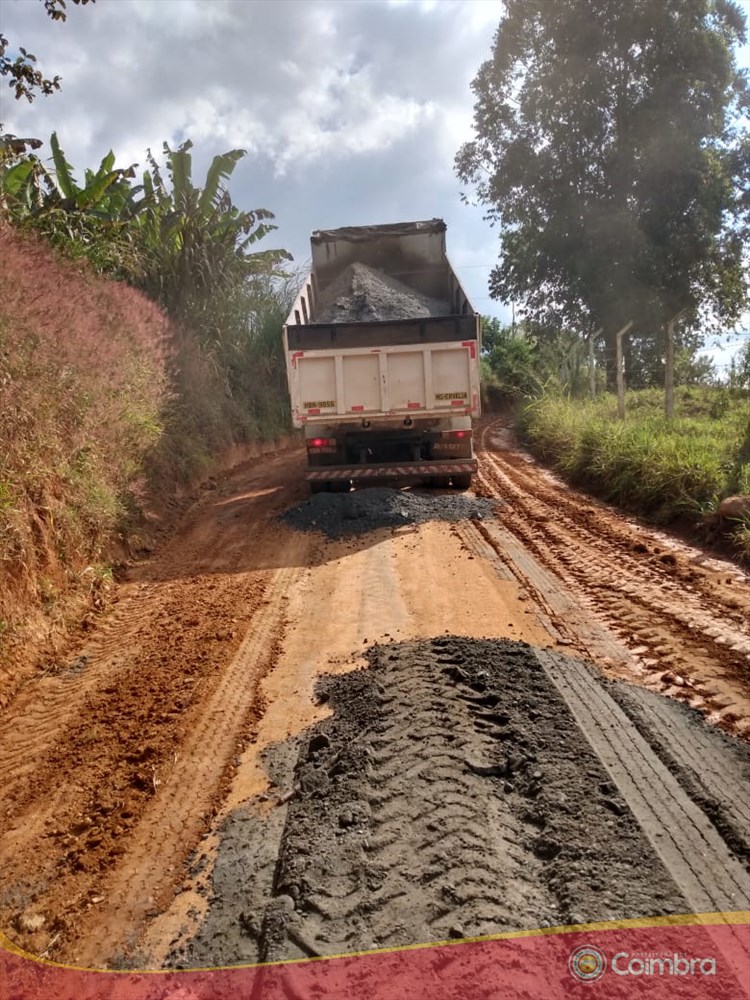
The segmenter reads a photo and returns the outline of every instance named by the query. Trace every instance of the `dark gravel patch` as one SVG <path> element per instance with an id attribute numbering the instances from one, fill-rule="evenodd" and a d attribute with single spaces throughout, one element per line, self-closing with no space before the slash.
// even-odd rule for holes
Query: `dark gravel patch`
<path id="1" fill-rule="evenodd" d="M 688 794 L 701 808 L 737 856 L 750 868 L 750 745 L 707 724 L 700 712 L 663 695 L 621 682 L 608 681 L 605 685 L 609 693 L 636 725 L 664 764 L 673 774 Z"/>
<path id="2" fill-rule="evenodd" d="M 276 905 L 267 910 L 263 958 L 274 959 L 495 933 L 506 930 L 684 911 L 686 904 L 530 647 L 525 643 L 445 637 L 436 640 L 377 646 L 368 652 L 370 669 L 322 680 L 317 690 L 332 706 L 334 715 L 309 732 L 301 751 L 275 878 Z"/>
<path id="3" fill-rule="evenodd" d="M 266 912 L 263 958 L 268 960 L 487 934 L 521 928 L 684 912 L 686 904 L 531 648 L 525 643 L 445 637 L 436 640 L 379 646 L 368 651 L 369 670 L 323 679 L 317 691 L 333 707 L 333 715 L 310 731 L 301 750 L 274 883 L 275 900 Z"/>
<path id="4" fill-rule="evenodd" d="M 462 520 L 479 520 L 492 516 L 498 501 L 459 494 L 453 495 L 425 495 L 386 488 L 372 488 L 348 494 L 315 494 L 308 500 L 284 512 L 280 518 L 293 528 L 303 531 L 319 531 L 332 538 L 364 534 L 382 528 L 395 528 L 437 520 L 454 522 Z"/>
<path id="5" fill-rule="evenodd" d="M 368 651 L 369 669 L 321 679 L 316 694 L 334 713 L 293 740 L 272 749 L 269 765 L 285 756 L 287 776 L 274 778 L 290 791 L 285 806 L 262 815 L 254 808 L 239 811 L 226 823 L 216 868 L 210 917 L 195 939 L 172 958 L 174 964 L 194 965 L 304 958 L 594 920 L 685 912 L 687 906 L 534 653 L 526 643 L 445 637 L 434 640 L 377 646 Z M 291 757 L 298 754 L 293 774 L 288 773 Z"/>

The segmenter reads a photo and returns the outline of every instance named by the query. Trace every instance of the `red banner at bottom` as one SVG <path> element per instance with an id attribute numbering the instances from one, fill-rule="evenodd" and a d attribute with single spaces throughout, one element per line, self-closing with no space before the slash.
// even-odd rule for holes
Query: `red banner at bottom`
<path id="1" fill-rule="evenodd" d="M 589 925 L 572 929 L 557 928 L 479 939 L 286 963 L 200 970 L 125 972 L 85 970 L 38 960 L 22 953 L 0 934 L 0 999 L 5 1000 L 286 1000 L 365 998 L 369 1000 L 554 1000 L 645 997 L 651 1000 L 750 1000 L 750 914 L 744 912 Z"/>

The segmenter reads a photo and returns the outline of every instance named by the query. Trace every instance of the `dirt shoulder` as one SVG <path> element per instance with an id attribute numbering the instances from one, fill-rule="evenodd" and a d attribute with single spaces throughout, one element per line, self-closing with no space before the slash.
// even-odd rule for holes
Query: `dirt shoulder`
<path id="1" fill-rule="evenodd" d="M 584 655 L 591 657 L 606 673 L 643 685 L 693 706 L 729 732 L 750 735 L 750 577 L 734 564 L 713 557 L 670 536 L 637 523 L 612 508 L 568 487 L 516 446 L 506 423 L 500 420 L 485 424 L 481 437 L 483 452 L 477 491 L 482 495 L 504 500 L 488 542 L 503 556 L 517 548 L 529 563 L 519 566 L 519 559 L 510 558 L 511 565 L 538 591 L 554 603 L 554 592 L 563 590 L 575 606 L 617 638 L 619 648 L 597 649 L 596 638 L 587 641 L 588 624 L 581 622 L 569 641 Z"/>

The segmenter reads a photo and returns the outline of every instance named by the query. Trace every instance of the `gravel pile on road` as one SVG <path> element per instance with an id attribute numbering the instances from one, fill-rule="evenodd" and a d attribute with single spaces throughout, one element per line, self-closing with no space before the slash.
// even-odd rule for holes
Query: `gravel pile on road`
<path id="1" fill-rule="evenodd" d="M 366 651 L 369 668 L 320 679 L 315 697 L 333 711 L 304 733 L 268 748 L 266 762 L 285 810 L 260 811 L 256 806 L 234 812 L 225 825 L 213 877 L 215 898 L 206 923 L 189 943 L 171 956 L 171 964 L 197 966 L 293 959 L 464 938 L 518 929 L 686 911 L 687 906 L 530 645 L 506 640 L 476 640 L 446 635 L 429 640 L 378 645 Z M 275 846 L 271 864 L 258 868 L 258 844 Z M 297 759 L 293 773 L 281 778 L 276 765 L 290 753 Z M 336 995 L 363 996 L 354 981 Z M 483 970 L 481 979 L 497 975 L 497 967 Z M 301 989 L 284 995 L 311 996 Z"/>
<path id="2" fill-rule="evenodd" d="M 492 515 L 498 501 L 463 495 L 425 495 L 385 488 L 371 488 L 347 494 L 315 494 L 308 500 L 284 512 L 280 518 L 296 530 L 322 532 L 331 538 L 363 534 L 381 528 L 392 528 L 418 524 L 433 520 L 458 521 L 468 519 L 482 519 Z"/>
<path id="3" fill-rule="evenodd" d="M 379 645 L 368 650 L 369 669 L 322 680 L 317 688 L 334 714 L 309 731 L 294 773 L 297 792 L 290 804 L 276 875 L 276 891 L 295 895 L 295 911 L 267 923 L 262 961 L 295 957 L 290 940 L 314 940 L 316 948 L 335 954 L 353 948 L 393 946 L 499 932 L 500 928 L 556 925 L 626 917 L 633 913 L 679 913 L 686 904 L 540 663 L 532 646 L 508 640 L 479 640 L 447 635 L 433 640 Z M 336 909 L 332 887 L 347 885 L 346 906 Z"/>
<path id="4" fill-rule="evenodd" d="M 315 319 L 319 323 L 337 323 L 413 319 L 450 314 L 449 302 L 427 297 L 381 271 L 373 269 L 361 263 L 353 263 L 322 293 Z"/>

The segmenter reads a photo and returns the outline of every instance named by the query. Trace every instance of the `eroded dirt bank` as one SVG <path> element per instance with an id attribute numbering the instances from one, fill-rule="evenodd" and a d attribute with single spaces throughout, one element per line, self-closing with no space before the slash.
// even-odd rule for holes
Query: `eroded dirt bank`
<path id="1" fill-rule="evenodd" d="M 744 608 L 750 607 L 748 582 L 732 569 L 653 534 L 570 492 L 511 449 L 498 428 L 487 427 L 481 459 L 480 505 L 458 504 L 456 494 L 431 494 L 428 503 L 391 501 L 380 523 L 367 502 L 344 532 L 296 531 L 277 516 L 306 502 L 299 451 L 239 467 L 189 511 L 175 538 L 151 559 L 130 569 L 114 612 L 51 671 L 29 683 L 3 715 L 0 736 L 3 825 L 0 835 L 0 920 L 8 935 L 32 953 L 88 966 L 145 967 L 300 956 L 609 916 L 743 908 L 748 905 L 747 833 L 750 802 L 747 747 L 648 686 L 695 704 L 729 730 L 743 731 L 748 685 Z M 439 515 L 443 495 L 446 519 L 424 520 L 426 506 Z"/>

